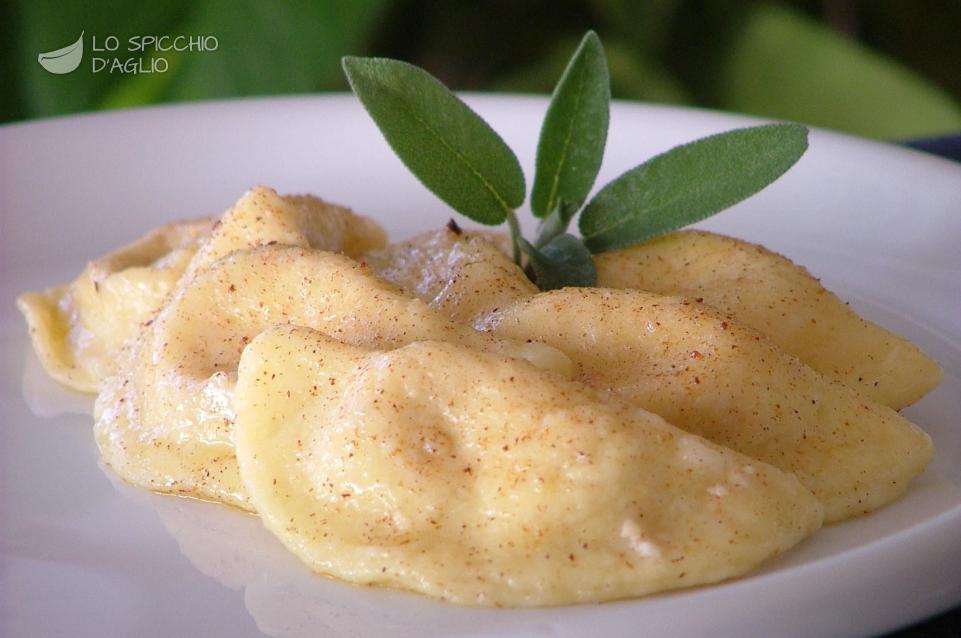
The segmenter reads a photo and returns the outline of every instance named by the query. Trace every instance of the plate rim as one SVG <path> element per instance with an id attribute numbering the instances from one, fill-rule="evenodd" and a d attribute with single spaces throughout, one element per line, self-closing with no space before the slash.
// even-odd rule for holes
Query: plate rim
<path id="1" fill-rule="evenodd" d="M 38 130 L 42 127 L 55 126 L 73 126 L 80 122 L 101 124 L 105 120 L 121 117 L 125 119 L 168 117 L 170 113 L 201 109 L 242 108 L 269 109 L 270 105 L 278 103 L 291 104 L 302 102 L 339 102 L 355 99 L 351 93 L 317 95 L 244 98 L 160 105 L 123 110 L 66 115 L 0 125 L 0 141 L 11 135 L 11 131 Z M 909 528 L 844 552 L 845 557 L 849 554 L 882 554 L 885 547 L 877 547 L 904 542 L 898 537 L 923 531 L 926 538 L 938 531 L 954 530 L 961 539 L 961 504 Z M 830 137 L 842 144 L 866 144 L 880 151 L 928 163 L 932 170 L 952 172 L 961 177 L 961 164 L 918 150 L 829 130 L 811 127 L 821 135 Z M 669 112 L 680 112 L 693 117 L 708 117 L 719 122 L 739 120 L 745 123 L 771 121 L 767 118 L 700 108 L 682 107 L 625 101 L 613 101 L 612 106 L 612 119 L 616 110 L 654 109 Z M 474 93 L 460 93 L 473 105 L 493 100 L 520 100 L 541 102 L 546 106 L 549 97 L 539 95 Z M 810 571 L 823 562 L 830 562 L 832 557 L 824 557 L 811 563 L 796 566 L 784 571 L 759 575 L 760 580 L 783 580 L 796 570 Z M 960 595 L 955 601 L 917 613 L 903 625 L 961 602 Z M 629 605 L 653 599 L 639 599 L 607 603 L 613 605 Z M 744 588 L 749 582 L 738 579 L 725 584 Z M 591 606 L 579 605 L 562 609 L 584 609 Z M 961 341 L 960 334 L 948 336 Z M 677 590 L 676 594 L 683 594 L 687 590 Z M 0 182 L 6 177 L 0 173 Z M 903 309 L 894 308 L 898 313 Z"/>

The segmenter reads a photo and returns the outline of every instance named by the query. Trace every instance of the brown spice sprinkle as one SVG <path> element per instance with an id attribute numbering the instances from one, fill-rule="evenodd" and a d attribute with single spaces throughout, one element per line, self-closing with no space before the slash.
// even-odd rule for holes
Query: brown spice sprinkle
<path id="1" fill-rule="evenodd" d="M 420 301 L 412 287 L 397 295 L 393 287 L 376 284 L 368 291 L 372 304 L 361 311 L 356 307 L 364 295 L 340 291 L 342 281 L 375 281 L 384 265 L 372 257 L 370 270 L 364 252 L 355 253 L 335 270 L 312 262 L 309 268 L 298 265 L 318 258 L 313 238 L 294 249 L 268 237 L 250 240 L 256 229 L 247 216 L 242 233 L 236 224 L 222 235 L 263 247 L 239 250 L 208 267 L 225 273 L 202 294 L 194 295 L 201 303 L 138 321 L 153 340 L 151 350 L 143 349 L 144 362 L 155 356 L 166 363 L 160 381 L 148 374 L 123 379 L 123 385 L 115 388 L 114 405 L 135 426 L 157 422 L 156 412 L 141 418 L 140 409 L 151 410 L 142 397 L 160 387 L 173 388 L 183 379 L 216 391 L 212 396 L 230 405 L 241 349 L 271 324 L 306 324 L 344 343 L 355 343 L 369 352 L 391 353 L 411 342 L 444 341 L 486 352 L 498 339 L 511 337 L 515 349 L 522 343 L 550 343 L 573 358 L 575 389 L 559 393 L 558 403 L 566 405 L 581 391 L 590 388 L 592 402 L 581 428 L 562 437 L 563 423 L 545 420 L 545 427 L 525 432 L 523 424 L 512 415 L 500 419 L 512 427 L 504 433 L 496 418 L 477 428 L 471 445 L 463 445 L 467 422 L 496 410 L 477 391 L 496 381 L 527 405 L 545 391 L 524 366 L 505 368 L 452 394 L 424 395 L 425 412 L 410 421 L 418 435 L 397 441 L 387 432 L 369 433 L 372 445 L 382 447 L 394 468 L 415 460 L 410 474 L 398 488 L 398 494 L 426 490 L 422 477 L 446 476 L 440 487 L 460 490 L 454 501 L 460 507 L 486 480 L 493 499 L 522 493 L 532 485 L 536 495 L 574 477 L 586 482 L 601 467 L 623 467 L 609 458 L 632 447 L 631 438 L 609 452 L 593 447 L 593 431 L 605 430 L 604 442 L 620 436 L 598 414 L 623 403 L 657 412 L 673 423 L 693 428 L 705 423 L 704 436 L 726 436 L 725 446 L 749 445 L 752 437 L 769 441 L 783 428 L 805 425 L 799 436 L 812 456 L 830 449 L 831 441 L 861 418 L 845 412 L 829 432 L 817 426 L 817 421 L 839 413 L 830 391 L 809 391 L 797 375 L 784 385 L 768 372 L 782 364 L 782 359 L 732 311 L 727 318 L 712 309 L 716 301 L 704 290 L 711 306 L 697 306 L 667 297 L 652 298 L 625 311 L 617 295 L 584 289 L 594 304 L 580 307 L 573 299 L 537 294 L 511 263 L 479 280 L 472 271 L 484 268 L 484 251 L 470 251 L 485 240 L 473 231 L 466 233 L 453 219 L 435 235 L 448 237 L 436 246 L 466 255 L 438 286 L 459 290 L 456 295 L 434 304 L 436 286 Z M 491 507 L 489 518 L 477 521 L 463 539 L 471 577 L 491 583 L 512 576 L 509 562 L 485 573 L 481 565 L 496 562 L 505 551 L 515 551 L 518 558 L 552 556 L 572 572 L 590 567 L 593 551 L 602 551 L 613 540 L 631 559 L 631 567 L 643 572 L 649 560 L 673 563 L 679 552 L 670 534 L 657 536 L 658 508 L 637 506 L 638 493 L 618 505 L 617 512 L 630 511 L 640 531 L 625 534 L 617 520 L 611 532 L 583 542 L 580 529 L 564 538 L 577 546 L 563 544 L 525 546 L 525 539 L 549 538 L 553 532 L 541 524 L 554 508 L 574 513 L 580 506 L 563 505 L 566 494 L 555 494 L 553 499 L 528 503 L 531 517 L 520 535 L 497 541 L 497 550 L 487 554 L 480 531 L 510 524 Z M 232 443 L 234 419 L 205 420 L 204 435 L 214 435 L 224 457 L 214 457 L 199 447 L 184 445 L 162 432 L 149 439 L 151 449 L 163 450 L 168 459 L 189 459 L 193 476 L 165 479 L 158 488 L 244 505 L 244 489 L 238 478 Z M 257 373 L 257 384 L 276 388 L 278 402 L 295 411 L 300 404 L 310 405 L 357 386 L 335 365 L 337 358 L 320 343 L 304 349 L 305 357 L 289 368 L 291 359 L 273 359 Z M 676 473 L 666 473 L 651 483 L 660 491 L 673 491 L 683 487 L 710 465 L 709 454 L 700 449 L 682 454 L 678 451 L 681 434 L 661 430 L 648 444 L 667 444 L 667 451 L 647 461 L 623 465 L 646 472 L 662 463 L 681 463 L 680 458 L 692 458 Z M 696 490 L 682 497 L 709 509 L 703 515 L 721 523 L 740 490 L 765 489 L 780 478 L 761 467 L 734 481 L 723 472 L 699 488 L 711 494 L 710 499 Z M 435 527 L 469 529 L 459 521 L 450 521 L 440 499 L 428 499 L 416 510 L 397 509 L 403 515 L 363 522 L 362 537 L 375 545 L 391 535 L 409 529 L 405 518 L 421 516 Z M 329 476 L 326 483 L 313 484 L 338 503 L 337 512 L 362 512 L 366 491 Z M 371 414 L 389 412 L 392 418 L 404 419 L 408 409 L 405 396 L 385 393 L 382 386 L 367 404 Z M 291 440 L 291 463 L 309 465 L 325 454 L 311 433 Z M 111 465 L 133 464 L 134 452 L 126 447 L 136 439 L 135 427 L 116 438 Z M 546 296 L 559 302 L 539 320 L 520 317 L 517 309 Z M 863 491 L 857 498 L 859 513 L 877 506 L 865 468 L 856 468 Z M 725 375 L 723 365 L 736 365 L 755 355 L 759 366 L 743 388 L 739 374 Z M 427 366 L 438 379 L 459 372 L 462 366 L 439 363 L 434 349 L 423 353 Z M 364 463 L 363 442 L 332 448 L 345 464 Z M 590 486 L 588 505 L 617 495 L 608 478 Z M 469 327 L 479 311 L 499 315 L 488 327 L 498 338 L 476 332 Z M 731 392 L 730 401 L 721 404 L 705 421 L 707 392 Z M 773 416 L 763 405 L 744 400 L 750 391 L 780 398 Z M 506 288 L 511 293 L 473 306 L 470 313 L 450 323 L 445 316 Z M 397 383 L 408 389 L 417 387 L 417 374 L 402 366 L 394 372 L 388 365 L 388 374 L 397 374 Z M 255 220 L 265 228 L 284 214 L 275 200 Z M 737 528 L 718 543 L 733 546 L 748 540 L 753 531 Z M 588 316 L 595 312 L 605 317 L 591 324 L 582 320 L 562 329 L 558 320 L 575 315 Z M 305 494 L 315 491 L 283 474 L 284 491 L 276 488 L 278 498 L 303 487 Z M 692 568 L 672 572 L 672 578 L 698 582 L 697 553 Z M 794 303 L 801 295 L 792 289 L 768 314 L 785 316 L 783 304 Z M 391 585 L 410 568 L 409 555 L 393 567 Z M 330 302 L 339 295 L 355 300 L 348 313 L 343 312 Z M 645 383 L 656 400 L 648 404 L 630 383 Z M 500 463 L 510 478 L 490 484 L 490 471 Z M 416 541 L 417 530 L 406 538 L 396 537 L 395 549 Z M 692 525 L 690 541 L 695 553 L 702 544 Z M 445 426 L 437 412 L 462 415 Z M 306 518 L 285 528 L 292 534 L 304 529 Z M 636 338 L 633 342 L 610 340 L 618 331 Z M 859 379 L 865 386 L 878 385 L 874 375 L 862 375 Z M 770 462 L 792 462 L 782 448 Z M 589 356 L 620 353 L 597 365 Z M 703 304 L 704 297 L 693 297 L 694 290 L 675 293 Z M 195 339 L 188 328 L 207 330 L 205 338 Z M 568 474 L 551 470 L 555 462 L 565 463 Z M 418 309 L 414 316 L 393 312 L 395 308 Z M 911 477 L 897 477 L 889 484 L 905 486 Z M 857 438 L 863 446 L 875 438 L 862 432 Z M 924 457 L 923 450 L 905 450 L 904 456 Z M 249 269 L 227 271 L 232 263 L 244 263 Z M 299 268 L 295 277 L 285 277 L 283 268 Z M 277 485 L 277 479 L 266 473 L 263 483 Z M 187 327 L 170 330 L 174 322 L 187 321 Z M 864 413 L 878 411 L 871 403 L 858 411 Z M 543 410 L 557 420 L 557 406 Z M 424 426 L 437 426 L 438 432 L 425 434 Z M 679 308 L 687 308 L 679 318 L 669 316 Z M 775 505 L 782 513 L 788 502 L 780 500 Z M 812 318 L 806 325 L 829 324 Z M 248 253 L 258 254 L 259 260 L 244 258 Z M 262 276 L 263 270 L 276 271 L 274 276 Z M 297 422 L 314 418 L 306 412 Z M 416 551 L 429 554 L 428 547 L 417 547 Z M 511 326 L 524 329 L 509 335 Z M 92 281 L 94 290 L 100 292 L 99 282 Z M 503 604 L 503 600 L 488 601 L 484 604 Z M 793 395 L 803 396 L 803 400 L 791 401 Z M 643 448 L 630 453 L 644 456 Z M 696 267 L 696 259 L 684 266 Z M 340 513 L 325 517 L 333 521 Z M 645 293 L 630 291 L 637 298 Z M 585 343 L 585 353 L 576 352 Z"/>

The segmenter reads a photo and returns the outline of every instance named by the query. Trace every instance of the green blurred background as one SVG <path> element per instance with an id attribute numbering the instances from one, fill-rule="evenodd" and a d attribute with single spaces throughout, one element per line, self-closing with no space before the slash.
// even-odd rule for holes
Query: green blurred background
<path id="1" fill-rule="evenodd" d="M 123 107 L 217 98 L 346 90 L 338 59 L 345 54 L 380 55 L 404 59 L 423 66 L 457 90 L 548 92 L 586 28 L 598 30 L 608 53 L 614 97 L 724 109 L 793 120 L 878 138 L 909 138 L 961 131 L 961 0 L 791 0 L 746 2 L 730 0 L 568 0 L 415 2 L 410 0 L 277 1 L 211 0 L 65 2 L 50 0 L 7 0 L 0 9 L 0 36 L 8 49 L 0 62 L 4 88 L 0 95 L 0 122 Z M 123 57 L 129 35 L 215 35 L 220 43 L 217 52 L 162 53 L 170 67 L 166 73 L 131 75 L 92 72 L 87 51 L 81 68 L 68 75 L 50 75 L 37 63 L 37 55 L 74 42 L 83 29 L 87 48 L 92 37 L 118 36 Z"/>

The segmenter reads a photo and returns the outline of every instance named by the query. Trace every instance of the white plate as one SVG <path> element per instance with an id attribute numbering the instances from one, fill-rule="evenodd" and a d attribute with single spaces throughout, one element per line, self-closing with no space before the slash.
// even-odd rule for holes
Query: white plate
<path id="1" fill-rule="evenodd" d="M 72 278 L 88 259 L 130 240 L 159 223 L 223 210 L 251 185 L 264 182 L 286 192 L 311 191 L 379 218 L 396 238 L 443 224 L 451 213 L 407 173 L 351 96 L 210 103 L 75 117 L 0 128 L 0 410 L 0 561 L 0 634 L 7 636 L 62 635 L 276 635 L 543 635 L 800 636 L 869 635 L 908 623 L 961 602 L 961 174 L 961 167 L 919 153 L 814 130 L 809 152 L 787 176 L 759 195 L 710 221 L 707 227 L 766 244 L 808 266 L 867 316 L 913 339 L 942 362 L 947 374 L 944 385 L 906 413 L 935 438 L 936 458 L 903 499 L 878 513 L 820 531 L 802 545 L 748 577 L 721 585 L 612 604 L 529 610 L 464 609 L 397 592 L 356 588 L 310 574 L 249 516 L 215 505 L 158 496 L 120 485 L 99 467 L 89 416 L 59 412 L 87 409 L 89 401 L 57 387 L 41 373 L 12 302 L 17 293 Z M 655 152 L 699 136 L 750 123 L 746 118 L 701 111 L 616 104 L 601 183 Z M 530 175 L 544 99 L 488 96 L 469 99 L 514 147 Z"/>

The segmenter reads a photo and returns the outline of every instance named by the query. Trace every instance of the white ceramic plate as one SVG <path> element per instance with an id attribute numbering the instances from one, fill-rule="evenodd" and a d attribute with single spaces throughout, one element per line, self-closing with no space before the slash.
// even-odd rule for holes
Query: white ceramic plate
<path id="1" fill-rule="evenodd" d="M 0 635 L 11 636 L 66 635 L 393 636 L 459 635 L 832 636 L 868 635 L 895 628 L 961 602 L 961 180 L 957 165 L 918 153 L 825 132 L 812 131 L 810 151 L 790 173 L 765 192 L 707 222 L 706 227 L 767 244 L 806 265 L 868 317 L 916 341 L 943 364 L 947 373 L 943 386 L 905 413 L 933 435 L 938 452 L 904 499 L 875 514 L 823 530 L 791 552 L 739 581 L 632 601 L 552 609 L 500 610 L 453 607 L 409 594 L 353 587 L 310 574 L 249 516 L 216 505 L 158 496 L 118 484 L 98 463 L 87 399 L 58 388 L 41 373 L 13 304 L 16 293 L 70 279 L 93 257 L 122 244 L 161 222 L 222 211 L 252 184 L 265 183 L 285 192 L 310 191 L 381 219 L 395 238 L 442 225 L 451 213 L 406 172 L 352 96 L 210 103 L 59 119 L 0 128 L 0 473 Z M 616 104 L 601 183 L 656 152 L 699 136 L 751 123 L 747 118 L 700 111 Z M 474 97 L 469 100 L 507 138 L 531 175 L 536 138 L 546 101 L 532 98 Z"/>

